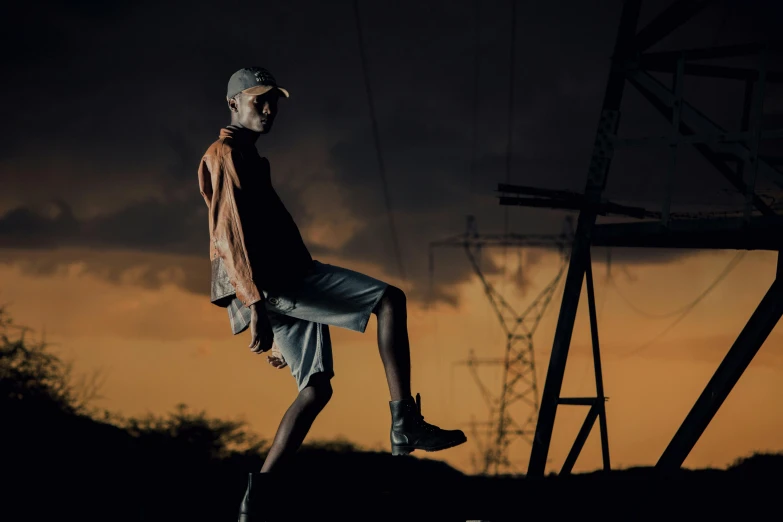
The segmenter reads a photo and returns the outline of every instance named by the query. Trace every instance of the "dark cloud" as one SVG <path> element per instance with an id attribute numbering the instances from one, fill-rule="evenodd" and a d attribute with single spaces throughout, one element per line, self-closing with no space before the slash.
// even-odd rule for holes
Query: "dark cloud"
<path id="1" fill-rule="evenodd" d="M 54 201 L 48 210 L 48 214 L 25 207 L 19 207 L 9 212 L 0 219 L 0 243 L 1 247 L 22 248 L 51 248 L 74 243 L 79 237 L 81 225 L 74 217 L 69 205 L 62 201 Z"/>
<path id="2" fill-rule="evenodd" d="M 351 4 L 300 1 L 223 6 L 214 3 L 82 2 L 25 4 L 4 8 L 1 37 L 8 52 L 4 68 L 8 75 L 0 124 L 6 138 L 0 144 L 0 210 L 0 245 L 6 248 L 82 247 L 95 250 L 128 249 L 143 252 L 206 257 L 207 244 L 206 210 L 196 185 L 197 160 L 229 118 L 224 99 L 225 81 L 234 70 L 248 64 L 265 65 L 290 92 L 273 134 L 258 141 L 259 151 L 270 158 L 277 189 L 303 230 L 343 212 L 363 224 L 345 244 L 312 244 L 313 255 L 334 255 L 377 264 L 385 275 L 398 275 L 377 162 Z M 474 2 L 411 1 L 359 4 L 390 199 L 413 295 L 424 299 L 429 289 L 428 244 L 464 231 L 465 215 L 475 214 L 482 232 L 501 232 L 508 212 L 511 232 L 560 233 L 564 212 L 499 206 L 493 190 L 506 178 L 510 33 L 510 3 L 492 0 L 480 3 L 480 72 L 477 125 L 473 127 Z M 511 183 L 582 191 L 589 161 L 622 2 L 562 2 L 518 3 Z M 775 34 L 782 10 L 779 3 L 758 0 L 709 8 L 653 49 L 663 49 L 749 41 Z M 606 194 L 612 200 L 650 206 L 660 205 L 669 155 L 667 150 L 618 151 Z M 709 207 L 738 208 L 730 186 L 693 150 L 679 152 L 675 188 L 675 210 Z M 686 96 L 727 129 L 738 126 L 742 85 L 688 78 Z M 662 117 L 629 85 L 624 96 L 621 132 L 628 137 L 668 133 Z M 463 252 L 438 253 L 436 297 L 454 302 L 449 289 L 472 275 Z M 690 252 L 618 248 L 613 262 L 666 262 Z M 783 96 L 771 86 L 765 124 L 781 123 Z M 189 289 L 206 293 L 201 267 L 178 281 Z M 645 2 L 641 26 L 663 9 L 661 2 Z M 339 198 L 318 198 L 316 184 L 331 185 Z M 112 271 L 93 264 L 94 271 L 113 277 L 123 264 L 113 260 Z M 502 268 L 489 262 L 482 268 L 494 275 Z M 773 190 L 768 180 L 760 180 L 761 188 Z M 161 279 L 151 274 L 144 285 Z M 668 86 L 668 76 L 655 75 Z M 159 265 L 150 274 L 169 269 Z"/>
<path id="3" fill-rule="evenodd" d="M 47 249 L 4 248 L 0 250 L 0 264 L 16 265 L 24 275 L 43 276 L 85 274 L 97 277 L 106 282 L 117 285 L 129 284 L 148 289 L 159 289 L 166 285 L 174 285 L 186 291 L 206 296 L 209 295 L 209 259 L 205 257 L 154 254 L 133 250 L 92 250 L 68 248 Z"/>

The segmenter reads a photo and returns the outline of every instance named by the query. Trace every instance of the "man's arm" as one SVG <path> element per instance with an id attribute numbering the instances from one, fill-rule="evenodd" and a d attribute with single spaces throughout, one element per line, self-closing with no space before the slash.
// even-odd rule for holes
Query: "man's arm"
<path id="1" fill-rule="evenodd" d="M 250 230 L 250 226 L 262 226 L 257 217 L 259 194 L 255 192 L 251 181 L 253 173 L 248 172 L 242 161 L 241 153 L 231 149 L 221 159 L 222 181 L 225 193 L 224 203 L 226 207 L 227 219 L 221 220 L 222 226 L 221 237 L 225 238 L 227 249 L 224 260 L 224 264 L 237 292 L 237 296 L 251 311 L 250 329 L 251 337 L 249 348 L 256 353 L 266 352 L 273 347 L 273 332 L 266 313 L 263 294 L 255 279 L 260 260 L 258 256 L 263 255 L 260 230 Z"/>
<path id="2" fill-rule="evenodd" d="M 209 166 L 210 162 L 214 164 L 214 158 L 206 155 L 200 161 L 198 169 L 198 179 L 200 192 L 208 208 L 209 208 L 213 200 L 213 177 Z"/>
<path id="3" fill-rule="evenodd" d="M 253 193 L 250 181 L 250 173 L 246 172 L 240 152 L 229 150 L 221 159 L 221 168 L 223 175 L 223 186 L 226 196 L 223 201 L 227 219 L 221 220 L 225 229 L 220 235 L 226 240 L 224 262 L 237 292 L 237 297 L 248 307 L 264 300 L 263 294 L 256 281 L 257 269 L 260 264 L 258 257 L 263 251 L 259 243 L 262 236 L 258 230 L 251 230 L 251 226 L 262 226 L 257 219 L 257 210 L 260 202 L 257 194 Z"/>
<path id="4" fill-rule="evenodd" d="M 272 348 L 274 340 L 274 334 L 265 309 L 263 300 L 250 306 L 251 314 L 250 326 L 251 338 L 249 346 L 250 350 L 256 353 L 266 352 Z"/>

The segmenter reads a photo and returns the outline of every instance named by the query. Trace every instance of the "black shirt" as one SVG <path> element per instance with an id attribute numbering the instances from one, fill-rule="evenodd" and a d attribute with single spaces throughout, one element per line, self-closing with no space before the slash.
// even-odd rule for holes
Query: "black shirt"
<path id="1" fill-rule="evenodd" d="M 257 133 L 243 128 L 228 126 L 225 131 L 231 136 L 232 148 L 231 159 L 242 184 L 242 190 L 236 205 L 252 209 L 252 222 L 242 222 L 242 228 L 246 236 L 253 235 L 255 241 L 247 241 L 248 257 L 253 268 L 253 273 L 256 284 L 262 289 L 268 292 L 276 292 L 290 287 L 296 283 L 311 270 L 313 263 L 312 257 L 303 240 L 297 225 L 272 185 L 269 161 L 259 155 L 254 143 Z"/>

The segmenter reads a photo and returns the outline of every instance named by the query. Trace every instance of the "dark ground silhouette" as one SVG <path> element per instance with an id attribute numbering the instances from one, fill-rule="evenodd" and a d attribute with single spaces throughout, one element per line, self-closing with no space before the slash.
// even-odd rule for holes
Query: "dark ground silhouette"
<path id="1" fill-rule="evenodd" d="M 90 411 L 82 390 L 72 384 L 66 365 L 46 350 L 46 344 L 11 338 L 7 313 L 0 313 L 0 521 L 74 520 L 131 521 L 235 521 L 249 471 L 259 470 L 269 442 L 252 435 L 241 422 L 212 419 L 181 406 L 166 417 L 127 419 L 104 412 Z M 272 520 L 503 520 L 595 518 L 618 520 L 703 520 L 708 517 L 767 520 L 780 518 L 783 454 L 757 455 L 740 460 L 727 470 L 684 470 L 672 477 L 658 477 L 650 467 L 533 480 L 522 477 L 486 477 L 466 475 L 442 462 L 359 450 L 347 441 L 315 442 L 302 448 L 289 472 L 266 491 Z"/>

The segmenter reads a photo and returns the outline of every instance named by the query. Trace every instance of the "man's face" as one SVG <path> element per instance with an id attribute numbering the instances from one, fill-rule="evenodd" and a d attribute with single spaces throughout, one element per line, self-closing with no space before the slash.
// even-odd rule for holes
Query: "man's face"
<path id="1" fill-rule="evenodd" d="M 252 95 L 244 93 L 240 93 L 236 98 L 236 119 L 243 127 L 260 133 L 265 134 L 271 131 L 278 108 L 278 102 L 280 95 L 276 89 L 273 89 L 261 95 Z"/>

